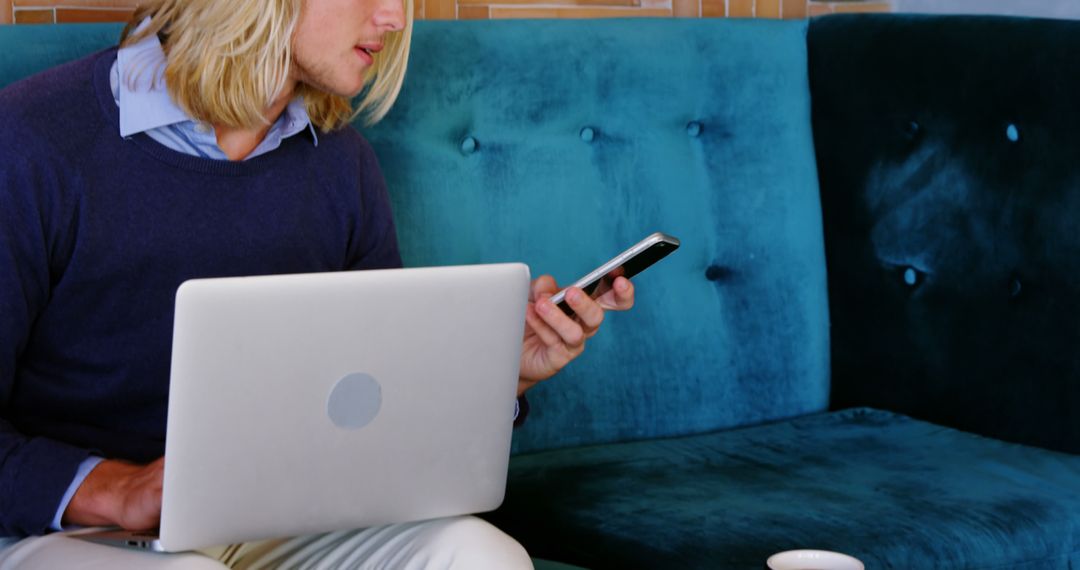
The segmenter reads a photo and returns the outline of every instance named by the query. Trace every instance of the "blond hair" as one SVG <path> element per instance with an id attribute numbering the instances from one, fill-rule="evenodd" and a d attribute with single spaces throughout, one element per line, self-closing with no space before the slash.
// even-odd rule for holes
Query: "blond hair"
<path id="1" fill-rule="evenodd" d="M 122 35 L 121 46 L 131 45 L 153 34 L 158 34 L 167 57 L 164 76 L 167 89 L 181 109 L 197 120 L 239 128 L 249 128 L 267 123 L 264 110 L 282 94 L 292 62 L 292 38 L 300 13 L 301 0 L 152 0 L 137 9 Z M 372 124 L 383 118 L 393 105 L 404 80 L 412 32 L 412 0 L 404 0 L 405 26 L 403 30 L 386 34 L 384 50 L 374 55 L 374 64 L 368 71 L 355 107 L 349 98 L 323 92 L 306 85 L 299 86 L 296 92 L 303 97 L 311 122 L 323 131 L 337 130 L 362 115 L 366 124 Z M 133 32 L 146 17 L 151 17 L 149 25 Z"/>

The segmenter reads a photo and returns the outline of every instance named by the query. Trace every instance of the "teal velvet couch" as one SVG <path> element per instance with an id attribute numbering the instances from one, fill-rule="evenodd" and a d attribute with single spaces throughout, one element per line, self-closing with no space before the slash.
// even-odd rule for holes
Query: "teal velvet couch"
<path id="1" fill-rule="evenodd" d="M 409 74 L 397 106 L 378 126 L 356 125 L 376 148 L 391 191 L 407 266 L 521 261 L 566 283 L 654 230 L 681 237 L 681 250 L 638 278 L 637 307 L 611 316 L 581 359 L 531 393 L 528 422 L 516 431 L 506 503 L 489 517 L 539 557 L 591 568 L 761 568 L 769 554 L 798 547 L 836 550 L 856 556 L 870 568 L 1076 568 L 1080 557 L 1080 271 L 1080 23 L 1003 17 L 831 16 L 809 22 L 688 20 L 418 22 Z M 116 42 L 118 26 L 0 28 L 0 85 Z"/>

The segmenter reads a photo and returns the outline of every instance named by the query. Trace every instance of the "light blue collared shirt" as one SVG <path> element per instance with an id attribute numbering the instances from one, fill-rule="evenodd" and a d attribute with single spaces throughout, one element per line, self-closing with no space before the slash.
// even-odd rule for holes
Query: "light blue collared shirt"
<path id="1" fill-rule="evenodd" d="M 163 76 L 166 62 L 165 54 L 156 35 L 151 35 L 135 44 L 119 49 L 109 76 L 114 99 L 119 108 L 121 136 L 126 138 L 143 132 L 157 142 L 175 151 L 210 159 L 229 160 L 218 144 L 213 126 L 192 119 L 174 102 L 166 88 Z M 278 148 L 283 140 L 306 130 L 310 131 L 315 146 L 319 143 L 316 131 L 311 122 L 301 97 L 295 97 L 286 107 L 260 143 L 244 160 L 267 153 Z M 137 29 L 142 28 L 150 22 L 147 18 Z"/>

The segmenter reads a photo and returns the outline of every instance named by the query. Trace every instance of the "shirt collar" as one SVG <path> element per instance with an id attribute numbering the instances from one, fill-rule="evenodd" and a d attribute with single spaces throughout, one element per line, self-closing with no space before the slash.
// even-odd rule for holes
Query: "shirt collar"
<path id="1" fill-rule="evenodd" d="M 318 146 L 318 138 L 315 126 L 312 123 L 306 110 L 306 106 L 302 97 L 298 95 L 287 105 L 283 113 L 283 117 L 284 121 L 283 126 L 282 138 L 287 138 L 307 128 L 310 133 L 315 146 Z"/>
<path id="2" fill-rule="evenodd" d="M 177 123 L 192 120 L 174 102 L 165 87 L 164 78 L 165 56 L 157 36 L 152 34 L 137 43 L 118 50 L 117 57 L 118 79 L 117 91 L 120 120 L 120 134 L 124 137 Z M 148 20 L 139 25 L 139 30 L 147 24 Z"/>
<path id="3" fill-rule="evenodd" d="M 166 58 L 157 35 L 152 34 L 136 43 L 119 49 L 117 55 L 118 80 L 115 93 L 120 117 L 120 135 L 125 137 L 178 123 L 196 122 L 174 102 L 165 85 L 164 76 Z M 278 121 L 283 127 L 281 138 L 287 138 L 307 128 L 311 134 L 314 144 L 318 144 L 316 129 L 311 122 L 302 98 L 298 96 L 291 101 Z M 135 34 L 149 24 L 149 19 L 145 19 L 136 29 Z"/>

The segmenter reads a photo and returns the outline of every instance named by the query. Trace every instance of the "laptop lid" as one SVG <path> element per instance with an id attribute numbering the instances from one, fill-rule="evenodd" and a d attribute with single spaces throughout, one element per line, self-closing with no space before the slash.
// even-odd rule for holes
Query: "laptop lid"
<path id="1" fill-rule="evenodd" d="M 496 508 L 504 497 L 529 279 L 528 267 L 521 264 L 487 265 L 195 280 L 184 283 L 177 292 L 160 540 L 163 549 L 170 551 L 487 511 Z"/>

